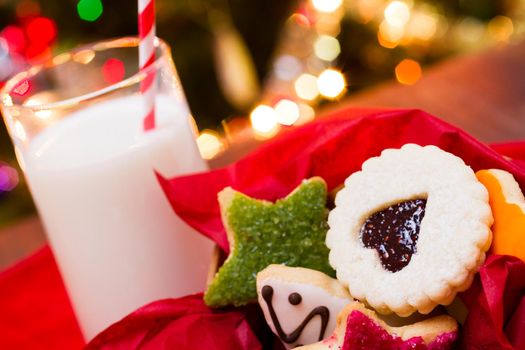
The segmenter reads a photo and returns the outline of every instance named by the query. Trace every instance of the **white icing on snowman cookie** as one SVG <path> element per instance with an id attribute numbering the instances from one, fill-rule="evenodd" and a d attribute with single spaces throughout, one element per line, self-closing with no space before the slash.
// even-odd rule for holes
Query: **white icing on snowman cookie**
<path id="1" fill-rule="evenodd" d="M 323 339 L 331 334 L 335 328 L 338 314 L 352 299 L 344 287 L 337 281 L 318 271 L 299 267 L 289 267 L 282 265 L 271 265 L 257 274 L 257 290 L 259 302 L 267 322 L 272 330 L 281 340 L 287 349 L 302 345 L 314 343 Z"/>

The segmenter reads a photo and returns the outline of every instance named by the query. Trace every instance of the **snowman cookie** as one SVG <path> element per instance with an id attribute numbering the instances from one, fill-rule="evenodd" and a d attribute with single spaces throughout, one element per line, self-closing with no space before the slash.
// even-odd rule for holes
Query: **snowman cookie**
<path id="1" fill-rule="evenodd" d="M 331 334 L 335 329 L 337 316 L 344 306 L 353 301 L 348 292 L 338 281 L 318 271 L 299 267 L 291 267 L 273 264 L 269 266 L 257 274 L 257 287 L 258 299 L 265 316 L 267 322 L 272 330 L 281 340 L 287 349 L 302 345 L 314 343 L 323 339 Z"/>
<path id="2" fill-rule="evenodd" d="M 394 312 L 400 316 L 407 316 L 417 311 L 426 315 L 438 304 L 450 304 L 457 293 L 469 287 L 475 274 L 485 259 L 485 253 L 490 246 L 492 217 L 487 191 L 477 179 L 472 169 L 459 158 L 434 146 L 424 147 L 408 143 L 400 149 L 387 149 L 378 157 L 371 158 L 362 164 L 362 169 L 346 179 L 345 186 L 336 196 L 335 207 L 329 214 L 329 230 L 325 241 L 330 250 L 329 261 L 337 273 L 337 278 L 346 286 L 353 297 L 366 303 L 379 312 L 385 314 Z"/>

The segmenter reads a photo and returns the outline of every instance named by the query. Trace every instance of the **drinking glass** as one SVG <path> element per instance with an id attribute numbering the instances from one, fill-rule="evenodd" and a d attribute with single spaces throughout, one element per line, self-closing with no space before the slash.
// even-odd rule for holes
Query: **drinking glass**
<path id="1" fill-rule="evenodd" d="M 156 39 L 156 60 L 146 71 L 138 71 L 138 38 L 123 38 L 95 43 L 58 56 L 41 66 L 34 66 L 11 79 L 1 92 L 0 106 L 20 165 L 25 175 L 84 335 L 87 340 L 138 307 L 158 299 L 178 297 L 204 289 L 213 244 L 192 230 L 176 216 L 157 181 L 157 174 L 168 177 L 202 171 L 206 169 L 195 142 L 194 124 L 167 44 Z M 140 83 L 155 69 L 156 107 L 156 127 L 145 132 L 142 125 L 147 108 L 140 92 Z"/>

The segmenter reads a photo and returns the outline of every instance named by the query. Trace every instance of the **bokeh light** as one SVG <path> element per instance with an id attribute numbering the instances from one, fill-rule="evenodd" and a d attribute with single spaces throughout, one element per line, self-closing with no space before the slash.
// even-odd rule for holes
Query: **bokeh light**
<path id="1" fill-rule="evenodd" d="M 299 107 L 296 103 L 290 100 L 286 99 L 282 99 L 276 104 L 274 108 L 276 115 L 278 123 L 283 125 L 290 126 L 294 124 L 298 120 L 300 116 L 300 112 Z"/>
<path id="2" fill-rule="evenodd" d="M 303 103 L 299 104 L 300 117 L 296 124 L 299 125 L 306 123 L 313 120 L 315 117 L 315 112 L 314 108 L 307 104 Z"/>
<path id="3" fill-rule="evenodd" d="M 407 23 L 410 18 L 410 10 L 409 6 L 405 3 L 401 1 L 396 0 L 389 3 L 385 9 L 384 12 L 385 21 L 392 26 L 403 27 Z"/>
<path id="4" fill-rule="evenodd" d="M 438 25 L 438 17 L 436 13 L 430 13 L 419 11 L 413 13 L 410 21 L 407 26 L 407 31 L 411 37 L 422 40 L 429 40 L 437 33 Z"/>
<path id="5" fill-rule="evenodd" d="M 514 26 L 512 21 L 509 17 L 503 16 L 495 16 L 488 24 L 487 30 L 490 36 L 496 40 L 505 42 L 509 40 L 514 30 Z"/>
<path id="6" fill-rule="evenodd" d="M 422 71 L 420 66 L 418 62 L 414 60 L 410 59 L 405 59 L 396 66 L 395 70 L 395 74 L 398 81 L 399 82 L 406 85 L 411 85 L 416 83 L 420 79 L 422 75 Z"/>
<path id="7" fill-rule="evenodd" d="M 304 73 L 295 81 L 294 85 L 295 91 L 298 97 L 304 100 L 310 101 L 315 99 L 319 96 L 319 91 L 317 85 L 317 78 L 313 75 Z"/>
<path id="8" fill-rule="evenodd" d="M 91 22 L 95 21 L 102 15 L 103 11 L 103 3 L 99 0 L 80 0 L 77 5 L 77 11 L 80 18 L 85 21 Z"/>
<path id="9" fill-rule="evenodd" d="M 7 42 L 9 47 L 10 51 L 18 52 L 22 52 L 25 48 L 27 43 L 23 29 L 13 25 L 9 25 L 4 28 L 0 34 Z"/>
<path id="10" fill-rule="evenodd" d="M 342 4 L 342 0 L 312 0 L 312 4 L 315 9 L 321 12 L 329 13 L 332 12 L 336 11 L 341 5 Z"/>
<path id="11" fill-rule="evenodd" d="M 17 17 L 22 18 L 28 17 L 31 16 L 39 15 L 41 10 L 40 5 L 38 2 L 31 0 L 22 0 L 17 4 L 16 9 L 16 13 Z"/>
<path id="12" fill-rule="evenodd" d="M 317 80 L 317 84 L 319 92 L 323 96 L 331 99 L 336 98 L 342 94 L 345 90 L 346 86 L 346 82 L 344 77 L 342 73 L 334 69 L 325 69 L 319 76 Z"/>
<path id="13" fill-rule="evenodd" d="M 36 44 L 43 45 L 47 45 L 53 42 L 57 34 L 57 30 L 56 25 L 54 21 L 48 18 L 44 17 L 38 17 L 33 19 L 27 24 L 26 31 L 29 40 Z"/>
<path id="14" fill-rule="evenodd" d="M 252 111 L 250 115 L 250 119 L 253 129 L 257 132 L 263 134 L 272 133 L 276 129 L 278 125 L 276 112 L 272 107 L 265 105 L 259 105 Z"/>
<path id="15" fill-rule="evenodd" d="M 393 48 L 397 46 L 403 37 L 405 31 L 404 27 L 394 26 L 383 20 L 379 27 L 378 36 L 378 40 L 381 46 L 388 48 Z"/>
<path id="16" fill-rule="evenodd" d="M 125 69 L 124 64 L 121 60 L 114 58 L 110 58 L 103 64 L 102 71 L 104 80 L 108 83 L 111 84 L 117 83 L 123 79 L 125 75 Z"/>
<path id="17" fill-rule="evenodd" d="M 321 35 L 314 44 L 314 51 L 316 56 L 321 59 L 327 61 L 331 61 L 335 59 L 340 54 L 341 50 L 339 42 L 336 38 L 331 36 L 325 35 Z"/>
<path id="18" fill-rule="evenodd" d="M 216 131 L 206 129 L 201 132 L 197 139 L 197 144 L 202 158 L 207 159 L 211 159 L 217 155 L 224 147 L 219 135 Z"/>
<path id="19" fill-rule="evenodd" d="M 15 169 L 4 163 L 0 163 L 0 193 L 12 191 L 19 183 L 19 178 L 18 173 Z"/>
<path id="20" fill-rule="evenodd" d="M 274 69 L 276 76 L 280 79 L 284 81 L 290 81 L 296 78 L 301 72 L 302 68 L 302 64 L 300 60 L 296 57 L 292 55 L 282 55 L 275 60 L 274 65 Z"/>

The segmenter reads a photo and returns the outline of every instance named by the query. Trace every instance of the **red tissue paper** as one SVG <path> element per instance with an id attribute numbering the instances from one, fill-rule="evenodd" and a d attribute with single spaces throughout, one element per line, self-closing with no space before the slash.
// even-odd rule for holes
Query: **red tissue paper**
<path id="1" fill-rule="evenodd" d="M 101 333 L 86 346 L 85 350 L 114 350 L 118 349 L 127 350 L 133 349 L 150 350 L 174 349 L 243 350 L 254 349 L 273 348 L 280 349 L 270 330 L 265 323 L 262 313 L 256 304 L 241 308 L 216 310 L 208 308 L 204 303 L 202 294 L 196 294 L 181 298 L 161 300 L 147 305 L 134 312 Z"/>
<path id="2" fill-rule="evenodd" d="M 462 334 L 460 348 L 469 350 L 482 349 L 521 350 L 525 349 L 525 264 L 517 257 L 493 255 L 488 257 L 485 263 L 481 268 L 472 286 L 461 296 L 469 310 Z"/>

